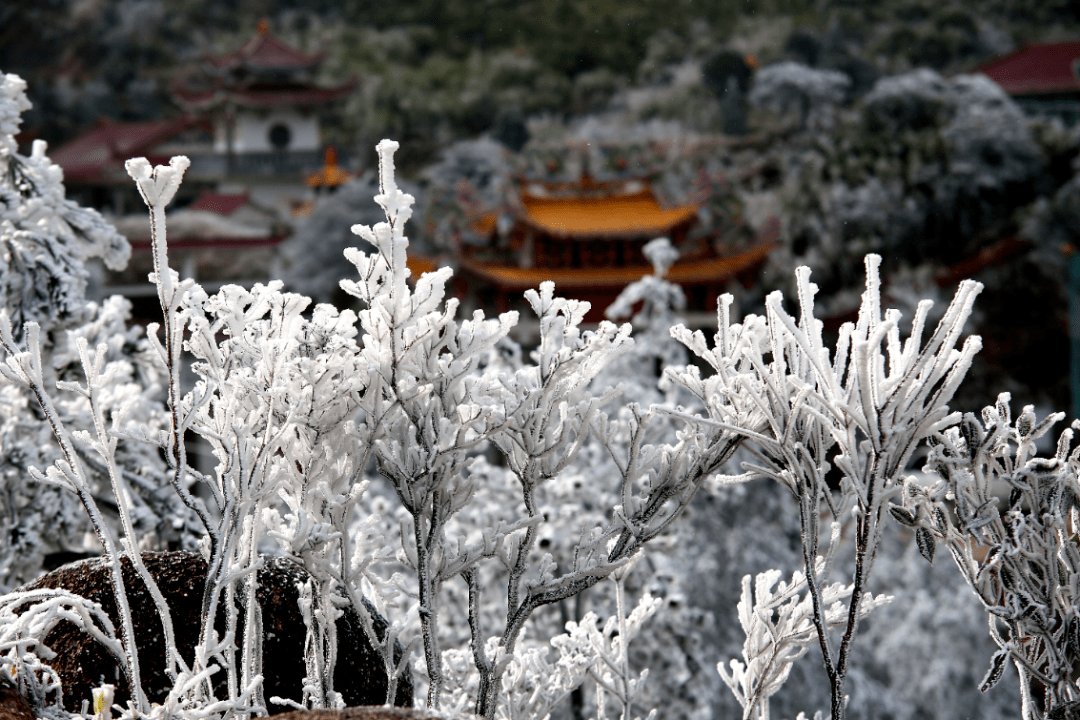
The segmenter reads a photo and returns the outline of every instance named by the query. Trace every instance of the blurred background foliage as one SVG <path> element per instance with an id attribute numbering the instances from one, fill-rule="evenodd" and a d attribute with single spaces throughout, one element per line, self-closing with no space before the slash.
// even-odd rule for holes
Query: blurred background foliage
<path id="1" fill-rule="evenodd" d="M 416 0 L 389 4 L 372 0 L 268 0 L 10 0 L 0 5 L 0 67 L 27 78 L 34 107 L 25 118 L 24 131 L 55 143 L 70 138 L 103 116 L 118 120 L 152 119 L 173 112 L 167 84 L 176 68 L 205 54 L 227 51 L 250 37 L 259 18 L 268 17 L 274 32 L 305 49 L 328 53 L 322 72 L 330 79 L 359 74 L 361 90 L 340 110 L 327 141 L 360 148 L 385 135 L 395 136 L 420 163 L 449 141 L 491 130 L 511 135 L 526 117 L 542 113 L 565 117 L 601 111 L 625 89 L 675 84 L 683 87 L 669 102 L 649 103 L 640 111 L 653 117 L 694 116 L 694 103 L 725 94 L 727 76 L 742 73 L 735 61 L 751 52 L 761 64 L 787 58 L 814 67 L 840 70 L 852 77 L 851 95 L 865 93 L 879 76 L 924 66 L 943 72 L 964 71 L 1023 42 L 1067 37 L 1080 27 L 1080 4 L 1064 0 L 1017 1 L 827 0 L 522 0 Z"/>
<path id="2" fill-rule="evenodd" d="M 644 144 L 656 134 L 690 132 L 738 135 L 766 126 L 764 137 L 710 157 L 725 171 L 747 216 L 779 215 L 784 234 L 753 288 L 734 287 L 741 312 L 757 312 L 764 294 L 787 283 L 796 264 L 812 266 L 828 333 L 849 319 L 862 289 L 862 254 L 872 250 L 885 256 L 888 301 L 910 317 L 915 300 L 933 296 L 942 310 L 956 280 L 948 271 L 1006 238 L 1028 242 L 1002 263 L 972 271 L 987 286 L 970 329 L 983 335 L 985 346 L 954 406 L 977 411 L 1003 389 L 1013 392 L 1014 406 L 1069 407 L 1066 248 L 1080 248 L 1080 132 L 1051 123 L 1018 121 L 1016 105 L 991 89 L 956 77 L 1025 43 L 1080 38 L 1080 3 L 1073 0 L 447 0 L 234 0 L 1 0 L 0 5 L 0 70 L 25 77 L 34 107 L 24 115 L 24 141 L 37 136 L 57 146 L 104 118 L 143 121 L 175 114 L 168 85 L 177 69 L 206 55 L 228 52 L 249 39 L 264 16 L 275 34 L 310 52 L 326 52 L 322 81 L 358 76 L 358 91 L 324 120 L 325 141 L 362 158 L 359 177 L 321 202 L 285 247 L 291 287 L 323 299 L 341 273 L 341 249 L 355 243 L 350 224 L 378 220 L 371 149 L 382 136 L 402 141 L 396 162 L 438 213 L 418 213 L 412 232 L 423 237 L 424 217 L 454 218 L 430 199 L 464 179 L 477 192 L 501 188 L 498 141 L 513 150 L 544 138 L 609 139 L 620 134 Z M 1006 682 L 985 697 L 975 691 L 990 651 L 979 608 L 949 568 L 925 566 L 910 543 L 897 543 L 878 560 L 889 590 L 911 596 L 871 619 L 853 678 L 856 718 L 899 720 L 939 717 L 1015 718 L 1016 698 Z M 740 575 L 780 564 L 787 572 L 799 562 L 791 501 L 773 486 L 740 486 L 723 497 L 705 498 L 674 545 L 704 549 L 699 554 L 665 554 L 686 567 L 657 567 L 650 582 L 668 581 L 670 662 L 649 658 L 660 698 L 684 702 L 669 717 L 727 717 L 738 711 L 728 692 L 719 692 L 714 662 L 742 644 L 733 611 Z M 829 86 L 827 71 L 847 77 L 840 100 L 776 83 L 772 99 L 803 105 L 795 126 L 780 127 L 749 99 L 769 65 L 798 62 L 803 78 Z M 778 717 L 825 704 L 818 664 L 805 661 L 776 703 Z"/>

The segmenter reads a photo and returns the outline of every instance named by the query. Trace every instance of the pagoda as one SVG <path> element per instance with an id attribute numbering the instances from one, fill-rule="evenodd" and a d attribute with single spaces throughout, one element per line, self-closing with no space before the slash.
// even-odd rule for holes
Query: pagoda
<path id="1" fill-rule="evenodd" d="M 96 127 L 54 151 L 51 158 L 64 169 L 69 195 L 108 213 L 132 244 L 132 259 L 126 272 L 107 272 L 101 292 L 125 294 L 133 301 L 135 317 L 144 320 L 158 312 L 154 287 L 144 281 L 152 265 L 150 231 L 146 210 L 123 166 L 128 157 L 145 156 L 154 164 L 166 163 L 172 155 L 186 155 L 191 161 L 184 183 L 169 211 L 170 251 L 187 277 L 195 277 L 208 289 L 226 282 L 250 286 L 272 274 L 279 246 L 298 210 L 311 206 L 315 192 L 327 192 L 350 178 L 335 151 L 322 145 L 319 112 L 352 92 L 357 78 L 330 87 L 317 84 L 314 78 L 325 54 L 307 54 L 272 34 L 265 19 L 251 39 L 232 53 L 204 58 L 198 65 L 177 72 L 170 88 L 183 113 L 171 118 L 136 123 L 102 120 Z"/>
<path id="2" fill-rule="evenodd" d="M 460 244 L 458 261 L 464 286 L 480 306 L 495 306 L 500 312 L 515 307 L 525 290 L 537 287 L 543 280 L 554 280 L 560 293 L 592 303 L 587 320 L 596 322 L 625 286 L 654 271 L 643 252 L 644 245 L 657 237 L 667 237 L 680 253 L 680 258 L 667 272 L 666 277 L 684 288 L 691 311 L 715 311 L 716 299 L 731 279 L 746 279 L 765 259 L 779 237 L 779 223 L 772 219 L 759 231 L 736 243 L 718 242 L 708 228 L 698 227 L 700 211 L 709 198 L 699 195 L 679 204 L 661 202 L 647 177 L 607 177 L 597 181 L 583 167 L 576 177 L 549 181 L 517 177 L 518 196 L 500 213 L 473 218 L 471 231 L 485 241 Z"/>
<path id="3" fill-rule="evenodd" d="M 124 168 L 125 159 L 143 155 L 155 163 L 167 162 L 170 156 L 183 154 L 192 160 L 179 201 L 180 205 L 210 186 L 223 193 L 252 193 L 254 201 L 274 206 L 286 217 L 291 206 L 310 193 L 303 178 L 325 166 L 319 116 L 329 105 L 347 96 L 358 85 L 355 77 L 334 86 L 319 86 L 313 78 L 325 54 L 306 54 L 272 34 L 265 19 L 254 36 L 235 52 L 205 58 L 196 66 L 179 71 L 170 83 L 174 100 L 185 112 L 174 117 L 142 122 L 117 122 L 103 119 L 94 128 L 51 152 L 52 159 L 63 168 L 70 194 L 86 204 L 120 215 L 143 207 Z M 335 155 L 333 165 L 343 161 L 349 160 Z"/>
<path id="4" fill-rule="evenodd" d="M 229 159 L 226 174 L 284 174 L 295 175 L 319 166 L 322 152 L 321 131 L 317 109 L 347 96 L 357 85 L 356 77 L 334 86 L 319 86 L 313 79 L 326 53 L 307 54 L 270 33 L 268 21 L 259 21 L 257 34 L 236 51 L 223 55 L 206 57 L 200 65 L 174 78 L 171 89 L 176 103 L 187 112 L 212 118 L 214 152 Z"/>

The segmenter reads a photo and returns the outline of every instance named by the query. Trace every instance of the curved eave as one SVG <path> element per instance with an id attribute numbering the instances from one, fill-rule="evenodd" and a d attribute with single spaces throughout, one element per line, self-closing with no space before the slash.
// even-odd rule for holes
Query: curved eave
<path id="1" fill-rule="evenodd" d="M 239 50 L 220 56 L 206 56 L 203 61 L 212 66 L 225 69 L 245 66 L 256 70 L 285 71 L 311 68 L 319 64 L 326 56 L 325 52 L 310 54 L 304 52 L 270 33 L 255 35 Z"/>
<path id="2" fill-rule="evenodd" d="M 197 118 L 182 117 L 163 120 L 132 122 L 103 121 L 90 131 L 59 147 L 50 153 L 50 159 L 63 169 L 66 183 L 101 183 L 118 181 L 130 182 L 122 164 L 127 158 L 140 155 L 151 155 L 155 146 L 174 137 L 198 123 Z"/>
<path id="3" fill-rule="evenodd" d="M 638 280 L 654 271 L 648 266 L 613 268 L 572 268 L 568 269 L 522 268 L 484 264 L 464 258 L 460 263 L 463 271 L 507 290 L 524 290 L 538 287 L 542 281 L 553 280 L 558 288 L 620 288 Z M 753 246 L 738 254 L 726 257 L 686 263 L 677 263 L 669 269 L 666 279 L 681 285 L 696 285 L 725 281 L 761 262 L 775 246 L 776 242 L 767 242 Z"/>
<path id="4" fill-rule="evenodd" d="M 980 66 L 978 71 L 991 79 L 1010 95 L 1017 96 L 1080 92 L 1080 85 L 1074 67 L 1080 57 L 1080 41 L 1037 43 L 1027 45 L 1016 51 Z"/>
<path id="5" fill-rule="evenodd" d="M 310 88 L 299 90 L 266 91 L 238 90 L 213 90 L 198 92 L 187 91 L 181 87 L 174 87 L 173 92 L 177 103 L 190 110 L 205 111 L 222 105 L 228 102 L 240 107 L 262 109 L 284 106 L 301 107 L 313 107 L 330 103 L 348 96 L 358 84 L 358 79 L 354 77 L 342 85 L 329 88 Z"/>
<path id="6" fill-rule="evenodd" d="M 1039 80 L 1017 79 L 1000 79 L 991 77 L 1009 96 L 1033 96 L 1080 92 L 1080 83 L 1071 79 L 1055 79 L 1043 81 Z"/>
<path id="7" fill-rule="evenodd" d="M 646 208 L 613 208 L 598 212 L 568 212 L 564 209 L 527 207 L 520 219 L 526 226 L 543 233 L 566 239 L 593 239 L 608 238 L 615 239 L 653 237 L 670 233 L 673 229 L 693 221 L 698 210 L 697 204 L 665 210 Z"/>

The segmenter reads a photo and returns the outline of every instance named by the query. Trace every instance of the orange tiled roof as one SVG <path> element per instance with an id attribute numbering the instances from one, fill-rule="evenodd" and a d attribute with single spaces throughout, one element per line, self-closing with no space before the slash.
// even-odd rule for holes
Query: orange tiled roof
<path id="1" fill-rule="evenodd" d="M 522 198 L 524 209 L 523 221 L 538 230 L 559 237 L 651 237 L 668 233 L 673 228 L 693 218 L 698 209 L 697 205 L 682 206 L 666 210 L 661 208 L 652 192 L 647 189 L 631 195 L 598 197 L 545 198 L 526 196 Z"/>
<path id="2" fill-rule="evenodd" d="M 585 288 L 622 287 L 652 272 L 652 268 L 647 266 L 627 267 L 552 269 L 544 268 L 522 268 L 484 264 L 464 258 L 461 263 L 463 269 L 507 290 L 535 288 L 544 280 L 553 280 L 558 288 Z M 738 254 L 726 257 L 694 262 L 677 263 L 669 269 L 666 279 L 679 284 L 689 284 L 715 282 L 727 279 L 761 261 L 775 246 L 775 242 L 765 242 L 753 246 Z"/>
<path id="3" fill-rule="evenodd" d="M 415 281 L 424 273 L 433 272 L 441 266 L 433 259 L 421 256 L 409 255 L 406 260 L 407 267 L 410 271 L 410 278 Z"/>

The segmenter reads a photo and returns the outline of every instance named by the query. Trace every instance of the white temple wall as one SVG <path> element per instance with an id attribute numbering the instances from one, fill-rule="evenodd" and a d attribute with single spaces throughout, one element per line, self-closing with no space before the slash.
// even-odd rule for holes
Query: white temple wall
<path id="1" fill-rule="evenodd" d="M 290 109 L 280 109 L 267 112 L 247 111 L 237 111 L 233 126 L 233 152 L 238 154 L 283 151 L 316 151 L 321 149 L 321 134 L 317 116 Z M 226 124 L 222 121 L 215 124 L 214 141 L 215 152 L 224 153 L 228 151 Z"/>

